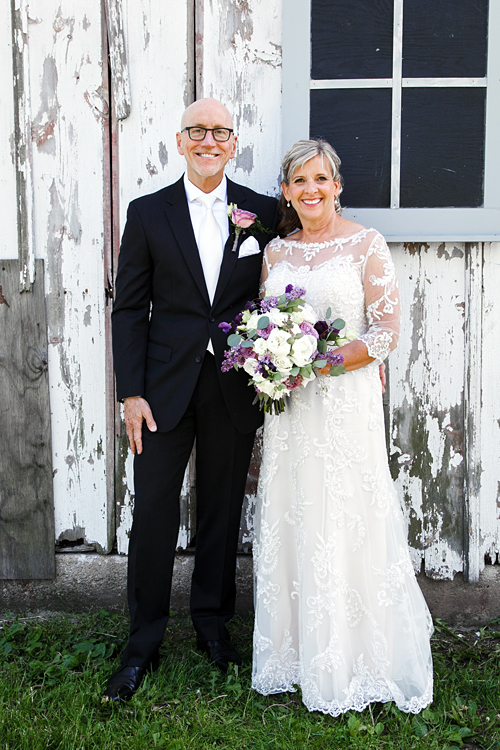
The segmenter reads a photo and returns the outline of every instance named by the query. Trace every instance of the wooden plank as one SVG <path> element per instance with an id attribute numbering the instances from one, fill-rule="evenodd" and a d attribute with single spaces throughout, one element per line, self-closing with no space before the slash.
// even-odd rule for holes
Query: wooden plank
<path id="1" fill-rule="evenodd" d="M 113 214 L 118 220 L 113 239 L 116 272 L 117 251 L 125 222 L 128 203 L 137 196 L 155 191 L 176 180 L 184 171 L 185 161 L 177 152 L 175 137 L 184 109 L 194 98 L 193 33 L 193 0 L 180 0 L 175 7 L 175 25 L 172 21 L 171 12 L 161 0 L 144 0 L 141 4 L 131 0 L 122 0 L 123 24 L 125 32 L 125 45 L 128 50 L 132 106 L 129 117 L 112 127 L 116 137 L 113 146 L 114 157 L 113 180 L 118 184 L 114 199 Z M 118 551 L 126 555 L 132 518 L 134 497 L 133 480 L 133 461 L 118 408 L 116 415 L 116 531 Z M 194 534 L 195 517 L 194 500 L 194 465 L 192 459 L 185 478 L 181 499 L 181 521 L 178 542 L 180 550 L 188 547 Z"/>
<path id="2" fill-rule="evenodd" d="M 0 111 L 0 198 L 2 230 L 0 234 L 0 258 L 14 258 L 18 256 L 17 218 L 16 193 L 16 178 L 15 161 L 13 152 L 14 132 L 14 96 L 10 91 L 13 85 L 13 63 L 11 21 L 11 9 L 10 0 L 0 0 L 0 6 L 3 22 L 0 26 L 0 89 L 4 94 Z"/>
<path id="3" fill-rule="evenodd" d="M 131 105 L 131 98 L 128 61 L 126 51 L 123 24 L 122 0 L 105 0 L 107 33 L 113 97 L 117 120 L 124 120 L 130 115 Z"/>
<path id="4" fill-rule="evenodd" d="M 482 462 L 481 422 L 482 378 L 482 349 L 483 345 L 482 326 L 483 282 L 483 243 L 465 245 L 465 336 L 464 429 L 465 464 L 464 479 L 464 542 L 465 562 L 464 577 L 470 583 L 476 583 L 479 579 L 479 573 L 484 565 L 480 561 L 480 505 Z"/>
<path id="5" fill-rule="evenodd" d="M 2 260 L 0 264 L 0 404 L 0 433 L 3 437 L 0 455 L 0 579 L 48 579 L 55 578 L 54 524 L 47 344 L 47 334 L 43 280 L 43 260 L 36 261 L 37 279 L 30 292 L 19 293 L 19 273 L 17 260 Z"/>
<path id="6" fill-rule="evenodd" d="M 409 539 L 415 569 L 419 571 L 424 563 L 426 575 L 438 579 L 453 578 L 454 574 L 463 569 L 463 532 L 464 432 L 463 416 L 464 350 L 464 244 L 444 243 L 427 245 L 392 244 L 391 248 L 398 272 L 402 309 L 402 332 L 399 345 L 390 358 L 391 470 L 406 511 Z"/>
<path id="7" fill-rule="evenodd" d="M 281 71 L 282 0 L 270 4 L 254 0 L 237 3 L 227 0 L 196 0 L 196 98 L 213 96 L 226 104 L 233 116 L 238 142 L 236 158 L 228 164 L 227 173 L 233 179 L 258 191 L 272 195 L 279 195 L 280 167 L 282 155 L 281 88 L 282 84 Z M 258 438 L 254 451 L 242 514 L 239 552 L 250 552 L 253 533 L 253 510 L 261 452 L 261 444 Z"/>
<path id="8" fill-rule="evenodd" d="M 109 123 L 106 81 L 108 72 L 102 46 L 103 14 L 101 4 L 88 1 L 63 0 L 55 5 L 47 0 L 30 7 L 29 35 L 32 112 L 33 161 L 35 175 L 35 244 L 38 255 L 44 257 L 49 350 L 50 393 L 52 417 L 55 529 L 56 540 L 81 540 L 101 551 L 110 552 L 113 544 L 113 519 L 107 506 L 105 297 L 104 290 L 104 207 L 106 159 L 103 146 Z"/>
<path id="9" fill-rule="evenodd" d="M 196 0 L 197 80 L 196 98 L 212 96 L 224 102 L 232 112 L 239 141 L 235 158 L 228 166 L 228 175 L 237 181 L 261 192 L 277 196 L 280 183 L 280 165 L 282 156 L 281 135 L 281 68 L 282 2 L 265 3 L 260 0 L 247 0 L 237 3 L 230 0 Z"/>
<path id="10" fill-rule="evenodd" d="M 33 171 L 31 147 L 31 113 L 28 42 L 28 6 L 25 0 L 11 0 L 12 61 L 14 108 L 14 146 L 16 178 L 18 248 L 20 283 L 21 290 L 30 290 L 35 278 L 35 268 L 33 242 Z"/>
<path id="11" fill-rule="evenodd" d="M 498 299 L 498 291 L 500 287 L 500 243 L 484 243 L 482 326 L 482 370 L 480 446 L 481 458 L 481 488 L 479 505 L 480 517 L 480 544 L 479 563 L 481 571 L 485 564 L 485 556 L 489 562 L 499 562 L 500 542 L 500 478 L 499 461 L 500 429 L 500 390 L 498 386 L 498 364 L 500 360 L 500 321 Z"/>

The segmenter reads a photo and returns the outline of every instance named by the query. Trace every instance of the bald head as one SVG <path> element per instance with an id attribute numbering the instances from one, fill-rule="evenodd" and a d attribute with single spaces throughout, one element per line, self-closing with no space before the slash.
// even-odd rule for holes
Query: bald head
<path id="1" fill-rule="evenodd" d="M 231 115 L 229 111 L 222 103 L 215 99 L 211 98 L 207 98 L 197 100 L 187 107 L 183 114 L 181 121 L 181 129 L 195 125 L 199 125 L 209 119 L 221 127 L 233 128 L 233 123 Z"/>

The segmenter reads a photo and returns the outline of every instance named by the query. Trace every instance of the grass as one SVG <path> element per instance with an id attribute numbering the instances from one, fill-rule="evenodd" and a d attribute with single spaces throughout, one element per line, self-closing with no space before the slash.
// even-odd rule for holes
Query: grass
<path id="1" fill-rule="evenodd" d="M 147 678 L 132 701 L 121 705 L 101 704 L 101 694 L 107 678 L 115 669 L 127 635 L 127 618 L 103 612 L 60 619 L 13 619 L 0 622 L 0 750 L 203 750 L 214 747 L 223 750 L 283 750 L 359 748 L 386 748 L 430 750 L 469 749 L 500 750 L 500 620 L 480 629 L 453 629 L 438 620 L 433 645 L 435 669 L 435 702 L 419 716 L 402 714 L 391 704 L 375 705 L 362 713 L 351 712 L 337 719 L 308 711 L 301 705 L 299 693 L 263 697 L 250 690 L 252 617 L 237 620 L 233 626 L 233 640 L 244 656 L 244 666 L 224 675 L 212 669 L 205 657 L 196 652 L 190 623 L 173 616 L 163 644 L 160 670 Z"/>

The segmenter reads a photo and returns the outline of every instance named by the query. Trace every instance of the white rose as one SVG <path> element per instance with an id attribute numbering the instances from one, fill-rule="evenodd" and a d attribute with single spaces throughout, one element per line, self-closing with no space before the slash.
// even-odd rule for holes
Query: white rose
<path id="1" fill-rule="evenodd" d="M 296 310 L 298 311 L 292 313 L 291 318 L 292 316 L 292 320 L 298 327 L 304 320 L 304 315 L 302 311 L 303 310 Z"/>
<path id="2" fill-rule="evenodd" d="M 261 316 L 259 313 L 253 312 L 250 317 L 246 323 L 248 331 L 249 330 L 255 329 L 257 328 L 258 320 L 259 320 Z"/>
<path id="3" fill-rule="evenodd" d="M 272 323 L 280 327 L 288 318 L 288 314 L 281 312 L 276 308 L 272 308 L 268 313 L 266 313 Z"/>
<path id="4" fill-rule="evenodd" d="M 248 358 L 245 362 L 243 366 L 243 368 L 249 375 L 253 377 L 255 373 L 255 371 L 258 365 L 258 360 L 257 360 L 253 358 Z"/>
<path id="5" fill-rule="evenodd" d="M 256 352 L 259 356 L 269 353 L 269 348 L 266 339 L 262 338 L 263 337 L 258 337 L 255 341 L 253 349 L 254 349 L 255 354 Z"/>
<path id="6" fill-rule="evenodd" d="M 295 341 L 293 345 L 293 349 L 290 355 L 293 362 L 299 367 L 304 367 L 310 362 L 312 354 L 316 351 L 317 345 L 316 339 L 311 335 L 304 335 L 303 337 Z"/>
<path id="7" fill-rule="evenodd" d="M 276 355 L 272 357 L 272 361 L 275 366 L 282 376 L 283 381 L 287 379 L 293 366 L 293 364 L 289 357 L 281 355 Z"/>
<path id="8" fill-rule="evenodd" d="M 292 334 L 297 335 L 302 334 L 302 332 L 298 324 L 293 324 L 291 331 Z"/>
<path id="9" fill-rule="evenodd" d="M 354 330 L 350 330 L 345 333 L 344 336 L 348 341 L 352 341 L 358 339 L 358 335 L 356 331 Z"/>
<path id="10" fill-rule="evenodd" d="M 312 307 L 306 303 L 302 309 L 302 313 L 303 319 L 301 322 L 307 322 L 313 325 L 317 322 L 318 318 Z"/>
<path id="11" fill-rule="evenodd" d="M 275 384 L 273 380 L 267 379 L 258 383 L 259 392 L 260 391 L 272 397 L 275 393 Z"/>
<path id="12" fill-rule="evenodd" d="M 287 341 L 289 337 L 288 333 L 277 328 L 276 328 L 271 331 L 266 343 L 266 347 L 273 355 L 282 356 L 288 355 L 290 351 L 290 345 Z"/>

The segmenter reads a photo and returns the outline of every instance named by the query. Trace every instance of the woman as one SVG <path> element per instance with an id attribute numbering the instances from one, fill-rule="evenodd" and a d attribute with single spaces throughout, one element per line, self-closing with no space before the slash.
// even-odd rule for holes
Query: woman
<path id="1" fill-rule="evenodd" d="M 402 711 L 417 713 L 432 701 L 431 618 L 413 573 L 403 520 L 387 464 L 379 364 L 397 344 L 399 328 L 399 298 L 394 268 L 387 245 L 379 233 L 340 217 L 340 159 L 325 141 L 298 141 L 283 159 L 283 239 L 274 239 L 266 249 L 262 283 L 266 294 L 279 295 L 289 283 L 306 288 L 306 298 L 321 319 L 332 308 L 332 320 L 340 316 L 359 337 L 339 348 L 347 373 L 338 377 L 327 377 L 328 366 L 321 377 L 292 393 L 281 416 L 266 416 L 263 457 L 257 502 L 254 551 L 256 612 L 252 686 L 263 695 L 294 690 L 300 685 L 305 706 L 335 716 L 351 709 L 362 711 L 369 703 L 394 701 Z"/>

